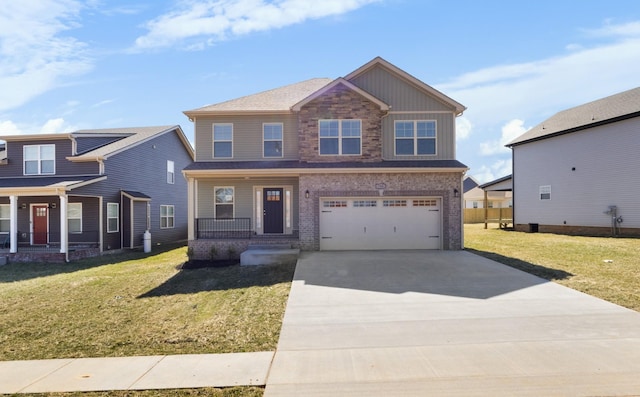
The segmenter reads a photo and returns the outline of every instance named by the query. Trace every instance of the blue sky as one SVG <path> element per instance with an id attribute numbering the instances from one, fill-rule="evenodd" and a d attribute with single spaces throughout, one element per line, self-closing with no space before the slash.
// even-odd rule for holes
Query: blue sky
<path id="1" fill-rule="evenodd" d="M 640 4 L 635 0 L 540 0 L 533 2 L 460 0 L 455 2 L 443 0 L 88 0 L 0 0 L 0 135 L 70 132 L 79 129 L 179 124 L 191 139 L 194 129 L 182 111 L 317 77 L 340 78 L 378 55 L 465 105 L 468 109 L 458 120 L 457 156 L 480 183 L 511 173 L 510 153 L 504 144 L 560 110 L 640 86 Z"/>

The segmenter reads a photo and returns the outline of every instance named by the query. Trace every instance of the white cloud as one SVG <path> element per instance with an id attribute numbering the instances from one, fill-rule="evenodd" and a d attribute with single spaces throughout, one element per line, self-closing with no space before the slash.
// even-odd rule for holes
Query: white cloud
<path id="1" fill-rule="evenodd" d="M 298 0 L 278 0 L 274 1 L 260 0 L 213 0 L 203 1 L 183 0 L 177 9 L 148 22 L 145 27 L 149 30 L 147 34 L 136 39 L 134 49 L 139 50 L 170 46 L 191 39 L 195 40 L 184 46 L 193 49 L 199 49 L 230 37 L 279 28 L 303 22 L 310 19 L 316 19 L 343 14 L 380 0 L 324 0 L 320 1 Z"/>
<path id="2" fill-rule="evenodd" d="M 484 155 L 492 155 L 502 153 L 510 153 L 510 149 L 504 146 L 527 131 L 530 128 L 524 127 L 524 120 L 514 119 L 502 126 L 500 139 L 498 140 L 484 142 L 480 144 L 481 154 Z"/>
<path id="3" fill-rule="evenodd" d="M 86 45 L 72 37 L 62 36 L 64 32 L 77 26 L 77 18 L 83 6 L 81 2 L 74 0 L 29 0 L 27 1 L 5 1 L 0 8 L 0 88 L 0 111 L 14 108 L 55 87 L 63 76 L 77 75 L 90 69 L 91 64 L 85 53 Z"/>
<path id="4" fill-rule="evenodd" d="M 58 118 L 54 119 L 50 119 L 40 128 L 40 133 L 45 134 L 53 134 L 57 133 L 72 132 L 73 128 L 65 123 L 64 118 Z"/>
<path id="5" fill-rule="evenodd" d="M 7 121 L 0 121 L 0 136 L 7 135 L 18 135 L 22 132 L 21 131 L 17 125 L 11 121 L 9 120 L 5 120 Z"/>
<path id="6" fill-rule="evenodd" d="M 463 140 L 467 139 L 470 135 L 473 127 L 471 122 L 464 116 L 459 116 L 461 117 L 456 118 L 456 140 Z"/>
<path id="7" fill-rule="evenodd" d="M 478 171 L 473 172 L 473 176 L 479 184 L 483 184 L 497 179 L 503 177 L 512 173 L 512 164 L 511 159 L 500 159 L 488 166 L 484 165 L 480 167 Z"/>

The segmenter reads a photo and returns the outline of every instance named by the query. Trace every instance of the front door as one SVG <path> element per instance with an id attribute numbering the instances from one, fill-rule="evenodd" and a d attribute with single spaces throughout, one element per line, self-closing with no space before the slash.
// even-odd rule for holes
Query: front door
<path id="1" fill-rule="evenodd" d="M 264 233 L 283 233 L 283 188 L 265 188 L 263 195 L 263 215 Z"/>
<path id="2" fill-rule="evenodd" d="M 33 227 L 32 234 L 32 244 L 47 244 L 48 242 L 47 234 L 48 234 L 48 205 L 33 205 L 32 208 L 32 221 Z"/>

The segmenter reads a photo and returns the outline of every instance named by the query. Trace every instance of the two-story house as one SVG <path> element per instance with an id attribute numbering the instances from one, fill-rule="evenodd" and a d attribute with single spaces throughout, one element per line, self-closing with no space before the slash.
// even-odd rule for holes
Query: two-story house
<path id="1" fill-rule="evenodd" d="M 313 79 L 252 95 L 184 112 L 195 125 L 195 162 L 183 171 L 189 183 L 189 243 L 196 256 L 205 256 L 212 245 L 219 253 L 229 249 L 237 253 L 252 244 L 286 243 L 304 250 L 437 249 L 460 249 L 462 245 L 462 179 L 467 167 L 455 159 L 455 119 L 465 110 L 464 106 L 383 59 L 378 57 L 344 77 L 333 79 Z"/>
<path id="2" fill-rule="evenodd" d="M 187 238 L 186 180 L 177 173 L 193 161 L 193 149 L 179 126 L 152 127 L 83 130 L 71 133 L 4 136 L 0 137 L 5 143 L 0 152 L 0 239 L 2 256 L 10 261 L 33 260 L 61 261 L 97 254 L 103 251 L 142 246 L 144 232 L 149 230 L 153 244 L 183 240 Z"/>

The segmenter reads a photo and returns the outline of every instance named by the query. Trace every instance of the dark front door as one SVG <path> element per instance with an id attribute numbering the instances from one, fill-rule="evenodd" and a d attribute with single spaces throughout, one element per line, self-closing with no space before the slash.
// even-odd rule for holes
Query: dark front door
<path id="1" fill-rule="evenodd" d="M 265 188 L 263 195 L 263 213 L 264 233 L 283 233 L 283 188 Z"/>
<path id="2" fill-rule="evenodd" d="M 32 238 L 33 244 L 47 244 L 48 218 L 48 205 L 33 205 L 32 208 L 33 234 Z"/>

